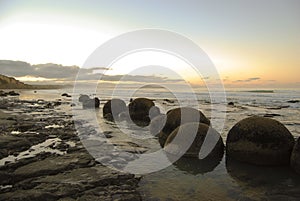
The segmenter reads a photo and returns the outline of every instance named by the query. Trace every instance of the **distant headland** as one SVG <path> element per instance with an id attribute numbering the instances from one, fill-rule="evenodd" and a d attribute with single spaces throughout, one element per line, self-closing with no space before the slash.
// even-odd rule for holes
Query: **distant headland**
<path id="1" fill-rule="evenodd" d="M 0 89 L 58 89 L 68 87 L 64 85 L 32 85 L 26 84 L 12 77 L 10 77 L 3 75 L 0 74 Z"/>

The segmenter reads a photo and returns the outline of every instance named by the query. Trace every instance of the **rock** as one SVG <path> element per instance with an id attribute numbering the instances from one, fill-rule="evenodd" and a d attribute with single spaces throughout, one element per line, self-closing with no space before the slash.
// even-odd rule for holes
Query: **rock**
<path id="1" fill-rule="evenodd" d="M 201 156 L 204 156 L 204 160 L 209 160 L 217 158 L 218 159 L 223 155 L 224 151 L 224 146 L 223 141 L 220 135 L 217 131 L 205 124 L 192 122 L 193 123 L 187 123 L 182 125 L 176 129 L 171 133 L 166 141 L 164 146 L 164 150 L 169 154 L 178 157 L 184 156 L 186 157 L 199 158 L 200 150 L 207 135 L 210 135 L 211 138 L 216 139 L 216 143 L 208 144 L 208 146 L 215 146 L 213 147 L 204 147 L 212 152 L 207 153 L 202 153 Z"/>
<path id="2" fill-rule="evenodd" d="M 126 103 L 123 100 L 119 99 L 113 99 L 106 102 L 103 107 L 103 117 L 105 118 L 106 116 L 110 118 L 107 120 L 112 120 L 116 119 L 113 117 L 118 117 L 119 114 L 126 111 L 127 109 Z M 107 115 L 110 114 L 112 115 Z"/>
<path id="3" fill-rule="evenodd" d="M 130 118 L 129 112 L 127 111 L 125 112 L 121 112 L 118 116 L 118 120 L 123 121 L 128 121 Z"/>
<path id="4" fill-rule="evenodd" d="M 84 102 L 90 100 L 90 97 L 87 95 L 80 95 L 79 100 L 79 102 L 83 103 Z"/>
<path id="5" fill-rule="evenodd" d="M 149 112 L 151 108 L 151 107 L 155 106 L 154 102 L 152 100 L 145 98 L 139 98 L 135 99 L 131 102 L 130 103 L 128 107 L 129 107 L 129 112 L 131 120 L 140 126 L 148 125 L 150 123 Z"/>
<path id="6" fill-rule="evenodd" d="M 85 109 L 92 108 L 99 108 L 100 104 L 100 102 L 99 98 L 95 97 L 97 98 L 87 100 L 82 103 L 83 104 L 83 108 Z"/>
<path id="7" fill-rule="evenodd" d="M 174 101 L 173 100 L 165 99 L 164 100 L 164 101 L 170 103 L 174 103 Z"/>
<path id="8" fill-rule="evenodd" d="M 149 118 L 151 119 L 155 118 L 155 117 L 160 115 L 161 114 L 160 109 L 159 107 L 155 106 L 154 106 L 150 108 L 149 114 Z"/>
<path id="9" fill-rule="evenodd" d="M 273 114 L 265 114 L 264 117 L 269 117 L 270 118 L 278 116 L 282 116 L 279 114 L 275 114 L 271 113 Z"/>
<path id="10" fill-rule="evenodd" d="M 300 101 L 298 100 L 290 100 L 286 102 L 290 103 L 299 103 Z"/>
<path id="11" fill-rule="evenodd" d="M 19 96 L 21 94 L 14 92 L 16 91 L 9 91 L 7 94 L 10 96 Z"/>
<path id="12" fill-rule="evenodd" d="M 101 165 L 97 165 L 99 166 L 84 168 L 78 168 L 62 173 L 63 174 L 49 175 L 33 179 L 28 183 L 28 181 L 20 182 L 16 187 L 19 185 L 27 188 L 26 193 L 28 196 L 26 200 L 33 200 L 35 194 L 37 193 L 42 194 L 46 193 L 51 193 L 52 197 L 57 198 L 53 200 L 58 200 L 58 198 L 69 197 L 77 198 L 83 194 L 88 192 L 93 189 L 102 187 L 102 189 L 97 189 L 96 193 L 104 192 L 108 195 L 115 194 L 117 191 L 121 194 L 125 194 L 130 190 L 135 194 L 135 189 L 138 183 L 138 179 L 134 178 L 134 176 L 128 177 L 121 177 L 126 174 L 117 172 L 107 167 Z M 24 198 L 23 197 L 25 190 L 17 190 L 15 191 L 2 194 L 0 200 L 22 200 L 18 197 Z M 122 188 L 125 183 L 129 187 L 122 189 Z M 35 200 L 45 200 L 40 198 Z M 110 188 L 114 187 L 114 189 Z"/>
<path id="13" fill-rule="evenodd" d="M 58 198 L 52 195 L 53 194 L 46 191 L 47 190 L 42 191 L 30 190 L 17 190 L 17 191 L 5 193 L 1 195 L 0 200 L 1 201 L 36 201 L 40 200 L 47 201 L 54 201 L 58 199 Z"/>
<path id="14" fill-rule="evenodd" d="M 227 152 L 227 157 L 235 159 L 239 161 L 257 165 L 288 165 L 290 162 L 290 157 L 294 144 L 294 138 L 285 126 L 279 122 L 275 120 L 267 118 L 254 116 L 245 119 L 237 123 L 229 132 L 227 138 L 226 148 Z"/>
<path id="15" fill-rule="evenodd" d="M 51 175 L 60 173 L 60 172 L 72 169 L 76 167 L 87 167 L 94 160 L 92 156 L 85 152 L 75 152 L 77 153 L 73 153 L 60 156 L 55 156 L 49 157 L 43 160 L 37 161 L 20 167 L 14 171 L 14 180 L 17 181 L 23 180 L 27 178 L 31 178 L 40 176 L 45 175 Z"/>
<path id="16" fill-rule="evenodd" d="M 234 102 L 230 102 L 229 101 L 228 106 L 234 106 L 235 105 Z"/>
<path id="17" fill-rule="evenodd" d="M 6 93 L 2 90 L 0 90 L 0 97 L 6 97 L 7 95 L 7 93 Z"/>
<path id="18" fill-rule="evenodd" d="M 24 151 L 30 148 L 32 144 L 29 140 L 24 137 L 15 136 L 5 135 L 1 135 L 0 138 L 0 146 L 2 151 L 0 154 L 3 157 L 5 157 L 12 153 Z M 4 151 L 5 149 L 5 153 Z"/>
<path id="19" fill-rule="evenodd" d="M 291 156 L 291 166 L 295 171 L 296 172 L 299 174 L 300 174 L 300 137 L 299 137 L 294 146 Z"/>
<path id="20" fill-rule="evenodd" d="M 170 134 L 179 126 L 186 123 L 193 122 L 198 122 L 203 123 L 208 125 L 211 123 L 210 122 L 201 111 L 194 109 L 195 108 L 181 107 L 183 108 L 178 108 L 170 110 L 167 113 L 167 119 L 164 127 L 159 135 L 159 141 L 162 147 L 163 145 L 164 147 L 165 142 Z"/>
<path id="21" fill-rule="evenodd" d="M 67 93 L 64 93 L 60 96 L 67 97 L 73 97 Z"/>
<path id="22" fill-rule="evenodd" d="M 162 130 L 165 125 L 167 118 L 168 117 L 164 114 L 162 114 L 155 117 L 156 118 L 151 119 L 150 126 L 149 124 L 150 133 L 155 136 L 159 136 L 158 135 Z"/>

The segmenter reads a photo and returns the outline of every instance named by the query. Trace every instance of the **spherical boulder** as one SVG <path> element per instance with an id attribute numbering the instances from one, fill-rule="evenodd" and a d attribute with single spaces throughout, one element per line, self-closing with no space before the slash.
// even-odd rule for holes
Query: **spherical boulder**
<path id="1" fill-rule="evenodd" d="M 100 104 L 100 102 L 99 98 L 95 97 L 97 98 L 87 100 L 83 102 L 82 101 L 83 107 L 84 109 L 93 108 L 99 108 Z"/>
<path id="2" fill-rule="evenodd" d="M 103 107 L 103 118 L 110 117 L 109 120 L 113 120 L 121 113 L 127 110 L 127 108 L 126 104 L 123 100 L 119 99 L 113 99 L 106 102 Z"/>
<path id="3" fill-rule="evenodd" d="M 149 127 L 150 133 L 155 136 L 157 136 L 162 130 L 165 125 L 167 117 L 165 114 L 161 114 L 152 119 L 151 120 Z"/>
<path id="4" fill-rule="evenodd" d="M 290 163 L 290 157 L 294 144 L 294 138 L 285 126 L 279 122 L 275 120 L 263 117 L 254 116 L 242 120 L 235 125 L 233 127 L 229 132 L 227 137 L 226 144 L 227 157 L 232 158 L 239 161 L 257 165 L 270 165 L 274 166 L 279 165 L 286 165 Z"/>
<path id="5" fill-rule="evenodd" d="M 294 146 L 291 156 L 291 166 L 295 171 L 296 172 L 299 174 L 300 174 L 300 137 L 299 137 Z"/>
<path id="6" fill-rule="evenodd" d="M 202 112 L 196 109 L 187 107 L 183 107 L 181 108 L 176 108 L 168 111 L 167 114 L 167 118 L 166 122 L 162 131 L 159 135 L 159 141 L 162 147 L 164 146 L 165 142 L 172 131 L 173 132 L 178 126 L 191 122 L 196 122 L 203 123 L 208 125 L 211 123 L 210 122 L 205 116 Z"/>
<path id="7" fill-rule="evenodd" d="M 145 98 L 137 98 L 133 100 L 132 100 L 129 105 L 128 107 L 131 120 L 140 126 L 146 126 L 150 123 L 149 112 L 152 107 L 156 105 L 154 103 L 152 100 Z"/>
<path id="8" fill-rule="evenodd" d="M 223 156 L 224 150 L 224 144 L 222 139 L 219 133 L 215 130 L 206 124 L 193 122 L 194 123 L 187 123 L 180 126 L 173 131 L 169 136 L 165 143 L 164 148 L 167 154 L 178 157 L 182 156 L 203 159 L 207 160 L 212 159 L 218 159 Z M 203 144 L 207 136 L 209 140 L 203 146 Z M 201 153 L 199 152 L 201 148 Z"/>
<path id="9" fill-rule="evenodd" d="M 149 113 L 149 117 L 151 120 L 160 115 L 161 114 L 160 109 L 159 107 L 155 106 L 154 106 L 150 108 Z"/>
<path id="10" fill-rule="evenodd" d="M 83 103 L 84 102 L 90 100 L 90 97 L 87 95 L 80 95 L 79 100 L 79 102 Z"/>

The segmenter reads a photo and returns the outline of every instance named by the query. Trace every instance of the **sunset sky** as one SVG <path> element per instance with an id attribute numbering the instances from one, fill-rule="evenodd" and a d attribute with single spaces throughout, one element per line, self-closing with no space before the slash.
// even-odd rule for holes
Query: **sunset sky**
<path id="1" fill-rule="evenodd" d="M 17 60 L 27 62 L 33 65 L 38 64 L 54 63 L 66 66 L 82 66 L 89 55 L 99 46 L 106 41 L 126 32 L 140 29 L 151 28 L 169 30 L 185 36 L 193 41 L 207 53 L 219 72 L 222 80 L 226 86 L 242 87 L 246 86 L 261 87 L 300 87 L 299 77 L 300 73 L 300 0 L 229 0 L 223 1 L 209 0 L 205 1 L 197 0 L 154 0 L 148 1 L 142 0 L 80 1 L 72 0 L 51 1 L 45 0 L 41 1 L 25 0 L 0 0 L 0 60 Z M 109 72 L 111 76 L 126 72 L 121 69 Z M 186 66 L 180 62 L 176 63 L 183 72 Z M 123 60 L 123 67 L 129 68 L 130 62 L 126 65 Z M 44 79 L 40 76 L 31 75 L 37 79 Z M 17 77 L 24 77 L 24 75 L 16 75 L 10 72 Z M 150 58 L 149 62 L 156 59 Z M 5 74 L 0 68 L 0 73 Z"/>

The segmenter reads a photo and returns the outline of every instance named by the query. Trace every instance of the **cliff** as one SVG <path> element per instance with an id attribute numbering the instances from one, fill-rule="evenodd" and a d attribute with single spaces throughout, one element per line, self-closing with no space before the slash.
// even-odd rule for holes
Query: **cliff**
<path id="1" fill-rule="evenodd" d="M 29 89 L 34 88 L 31 85 L 25 84 L 24 83 L 19 81 L 12 77 L 8 77 L 0 74 L 0 89 Z"/>

